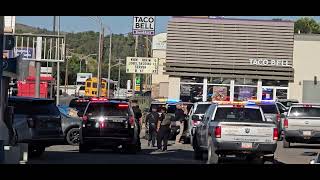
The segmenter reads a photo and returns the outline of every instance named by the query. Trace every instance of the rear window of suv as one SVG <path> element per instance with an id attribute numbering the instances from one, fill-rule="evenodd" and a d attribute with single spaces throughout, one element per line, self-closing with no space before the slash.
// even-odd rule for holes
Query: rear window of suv
<path id="1" fill-rule="evenodd" d="M 90 103 L 86 112 L 86 115 L 91 116 L 129 116 L 129 112 L 128 108 L 119 107 L 121 108 L 119 108 L 117 103 Z"/>
<path id="2" fill-rule="evenodd" d="M 60 115 L 60 111 L 59 110 L 54 103 L 46 101 L 35 101 L 31 102 L 19 102 L 15 103 L 14 108 L 14 113 L 16 114 L 35 115 L 51 115 L 56 116 Z"/>
<path id="3" fill-rule="evenodd" d="M 198 104 L 196 109 L 194 113 L 195 114 L 204 114 L 208 108 L 211 104 Z"/>
<path id="4" fill-rule="evenodd" d="M 275 104 L 268 105 L 262 104 L 258 105 L 261 107 L 264 113 L 269 114 L 278 114 L 278 110 Z"/>
<path id="5" fill-rule="evenodd" d="M 292 107 L 290 112 L 289 117 L 320 117 L 320 107 Z"/>
<path id="6" fill-rule="evenodd" d="M 217 110 L 214 120 L 216 121 L 225 122 L 262 122 L 263 120 L 260 109 L 246 108 L 242 108 L 224 107 L 218 107 Z"/>

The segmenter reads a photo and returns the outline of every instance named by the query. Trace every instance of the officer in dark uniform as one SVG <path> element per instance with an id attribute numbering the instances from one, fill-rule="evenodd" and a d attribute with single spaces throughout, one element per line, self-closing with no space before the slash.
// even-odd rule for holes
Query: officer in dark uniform
<path id="1" fill-rule="evenodd" d="M 132 100 L 131 105 L 132 103 L 132 109 L 134 113 L 134 118 L 135 116 L 136 123 L 138 127 L 138 132 L 139 136 L 138 138 L 139 150 L 141 150 L 140 134 L 141 130 L 141 121 L 142 113 L 140 108 L 139 108 L 137 100 Z"/>
<path id="2" fill-rule="evenodd" d="M 149 133 L 148 146 L 150 146 L 150 142 L 152 141 L 152 146 L 155 147 L 156 147 L 155 142 L 156 142 L 157 130 L 157 125 L 160 117 L 156 107 L 153 107 L 152 110 L 153 111 L 149 113 L 146 118 L 146 122 L 148 125 L 149 129 Z"/>

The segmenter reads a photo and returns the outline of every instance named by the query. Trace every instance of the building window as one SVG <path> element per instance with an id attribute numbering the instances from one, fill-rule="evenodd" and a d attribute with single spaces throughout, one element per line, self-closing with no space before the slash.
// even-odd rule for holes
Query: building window
<path id="1" fill-rule="evenodd" d="M 256 100 L 257 98 L 257 87 L 240 86 L 235 86 L 234 89 L 234 100 L 237 101 Z"/>
<path id="2" fill-rule="evenodd" d="M 288 90 L 286 89 L 276 89 L 276 95 L 277 99 L 287 99 L 287 94 Z"/>
<path id="3" fill-rule="evenodd" d="M 203 78 L 201 77 L 181 77 L 181 83 L 203 83 Z"/>
<path id="4" fill-rule="evenodd" d="M 273 95 L 274 97 L 273 92 L 273 88 L 263 88 L 262 91 L 262 100 L 273 100 Z"/>
<path id="5" fill-rule="evenodd" d="M 187 84 L 181 84 L 180 87 L 180 100 L 184 102 L 197 102 L 202 101 L 203 87 L 203 85 Z"/>
<path id="6" fill-rule="evenodd" d="M 212 85 L 208 85 L 207 92 L 207 101 L 229 101 L 230 99 L 230 86 L 226 86 Z"/>
<path id="7" fill-rule="evenodd" d="M 288 87 L 288 81 L 276 80 L 262 80 L 262 86 L 271 86 L 284 87 Z"/>
<path id="8" fill-rule="evenodd" d="M 255 85 L 256 87 L 258 80 L 256 79 L 251 79 L 241 78 L 237 78 L 239 79 L 235 79 L 235 85 Z"/>
<path id="9" fill-rule="evenodd" d="M 208 83 L 211 84 L 230 84 L 231 80 L 232 79 L 227 78 L 217 77 L 211 77 L 209 78 L 208 79 Z"/>

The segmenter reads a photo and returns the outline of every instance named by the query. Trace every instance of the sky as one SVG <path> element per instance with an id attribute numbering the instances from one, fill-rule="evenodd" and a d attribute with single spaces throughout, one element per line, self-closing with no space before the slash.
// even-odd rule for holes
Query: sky
<path id="1" fill-rule="evenodd" d="M 60 16 L 60 31 L 70 32 L 95 31 L 99 31 L 99 27 L 98 24 L 87 16 Z M 102 20 L 105 25 L 109 26 L 112 32 L 116 34 L 121 34 L 119 33 L 125 34 L 132 31 L 133 16 L 101 16 Z M 53 26 L 52 27 L 53 21 L 53 16 L 16 16 L 16 22 L 19 23 L 28 25 L 36 27 L 44 28 L 52 30 Z M 231 18 L 254 19 L 267 19 L 280 18 L 288 20 L 295 20 L 300 18 L 302 16 L 225 16 L 225 18 Z M 166 31 L 167 24 L 171 16 L 156 16 L 156 34 L 161 33 Z M 320 16 L 312 16 L 315 20 L 320 21 Z"/>

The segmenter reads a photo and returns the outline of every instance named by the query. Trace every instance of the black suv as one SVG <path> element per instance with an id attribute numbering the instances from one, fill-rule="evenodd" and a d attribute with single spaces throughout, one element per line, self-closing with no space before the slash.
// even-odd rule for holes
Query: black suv
<path id="1" fill-rule="evenodd" d="M 40 98 L 22 97 L 9 97 L 9 106 L 14 106 L 14 113 L 13 128 L 15 129 L 18 142 L 24 143 L 28 143 L 28 151 L 30 156 L 33 157 L 40 156 L 44 152 L 46 147 L 53 145 L 63 144 L 64 140 L 61 124 L 61 116 L 59 111 L 56 105 L 54 100 L 44 99 Z"/>
<path id="2" fill-rule="evenodd" d="M 92 98 L 86 108 L 83 115 L 80 112 L 79 116 L 82 116 L 82 122 L 80 128 L 80 137 L 79 152 L 83 153 L 95 148 L 103 148 L 117 150 L 120 145 L 122 146 L 122 149 L 129 153 L 135 153 L 142 147 L 140 147 L 138 131 L 138 122 L 135 120 L 133 111 L 130 105 L 127 101 L 115 100 L 108 100 L 104 98 Z"/>

